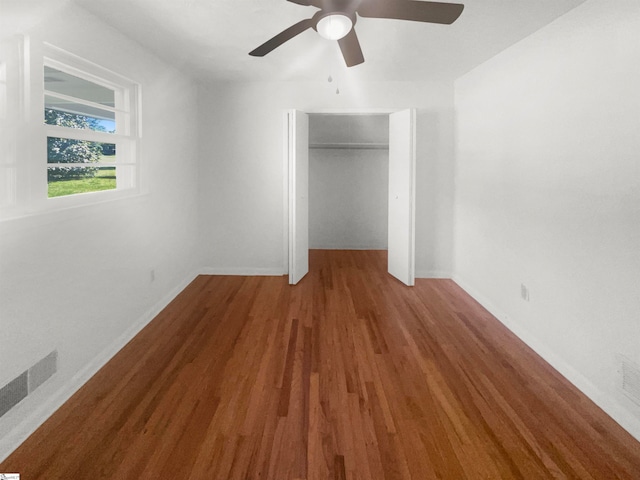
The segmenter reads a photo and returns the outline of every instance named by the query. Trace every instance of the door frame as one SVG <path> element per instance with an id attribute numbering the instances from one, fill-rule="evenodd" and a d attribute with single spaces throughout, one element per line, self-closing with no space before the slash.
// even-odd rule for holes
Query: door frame
<path id="1" fill-rule="evenodd" d="M 283 136 L 282 140 L 283 190 L 283 262 L 282 275 L 289 275 L 290 238 L 289 205 L 289 125 L 288 121 L 290 111 L 297 110 L 303 112 L 309 115 L 361 115 L 384 114 L 389 115 L 393 113 L 409 109 L 414 110 L 417 116 L 417 107 L 407 107 L 403 108 L 358 108 L 336 109 L 308 109 L 292 108 L 283 110 Z M 414 184 L 413 193 L 411 196 L 411 207 L 412 215 L 415 219 L 416 203 L 415 186 L 415 166 L 414 168 Z M 415 129 L 416 122 L 414 122 L 414 132 L 412 132 L 414 140 L 414 162 L 418 161 L 415 149 L 417 148 L 417 139 Z M 415 253 L 413 256 L 413 267 L 412 269 L 415 273 Z M 415 220 L 413 229 L 414 233 L 413 243 L 415 247 Z"/>

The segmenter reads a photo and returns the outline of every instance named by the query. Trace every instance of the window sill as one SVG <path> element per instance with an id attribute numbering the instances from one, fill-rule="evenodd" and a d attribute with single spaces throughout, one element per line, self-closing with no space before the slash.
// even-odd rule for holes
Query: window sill
<path id="1" fill-rule="evenodd" d="M 48 199 L 37 207 L 27 208 L 12 207 L 0 211 L 0 224 L 45 224 L 51 222 L 56 222 L 100 213 L 104 208 L 119 208 L 120 204 L 126 202 L 127 209 L 133 204 L 146 202 L 149 196 L 148 192 L 141 192 L 136 189 L 129 189 L 120 191 L 98 192 L 93 192 Z"/>

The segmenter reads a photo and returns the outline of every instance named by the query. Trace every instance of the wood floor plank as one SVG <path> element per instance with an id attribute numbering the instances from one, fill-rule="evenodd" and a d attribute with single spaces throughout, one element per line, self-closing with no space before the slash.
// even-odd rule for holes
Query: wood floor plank
<path id="1" fill-rule="evenodd" d="M 167 477 L 192 479 L 356 480 L 407 479 L 640 479 L 640 444 L 450 280 L 419 280 L 409 289 L 386 273 L 386 252 L 312 250 L 310 256 L 310 273 L 296 286 L 288 286 L 285 277 L 200 276 L 6 460 L 0 464 L 0 471 L 20 472 L 25 479 L 154 479 Z"/>

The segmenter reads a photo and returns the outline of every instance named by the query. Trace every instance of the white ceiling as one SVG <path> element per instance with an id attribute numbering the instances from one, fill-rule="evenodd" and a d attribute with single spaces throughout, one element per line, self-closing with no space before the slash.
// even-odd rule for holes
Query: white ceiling
<path id="1" fill-rule="evenodd" d="M 248 56 L 248 52 L 297 21 L 310 17 L 318 10 L 281 0 L 74 0 L 79 4 L 159 56 L 201 77 L 231 81 L 246 80 L 323 80 L 331 73 L 341 75 L 346 69 L 336 42 L 324 40 L 313 30 L 307 31 L 262 58 Z M 544 26 L 586 0 L 456 0 L 466 6 L 459 20 L 450 26 L 403 21 L 360 18 L 356 26 L 366 63 L 349 69 L 349 74 L 363 81 L 409 81 L 454 79 Z"/>

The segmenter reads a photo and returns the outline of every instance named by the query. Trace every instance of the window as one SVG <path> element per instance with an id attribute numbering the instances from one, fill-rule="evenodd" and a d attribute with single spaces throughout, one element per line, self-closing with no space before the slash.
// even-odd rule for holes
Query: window
<path id="1" fill-rule="evenodd" d="M 140 85 L 117 73 L 51 45 L 21 35 L 0 40 L 0 221 L 137 195 L 141 192 L 139 155 L 140 123 Z"/>
<path id="2" fill-rule="evenodd" d="M 136 157 L 138 131 L 138 85 L 110 71 L 46 44 L 43 65 L 43 121 L 46 141 L 46 157 L 47 199 L 92 193 L 127 190 L 131 191 L 137 188 L 138 168 Z"/>

